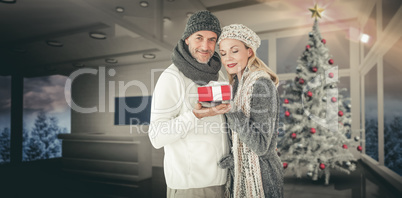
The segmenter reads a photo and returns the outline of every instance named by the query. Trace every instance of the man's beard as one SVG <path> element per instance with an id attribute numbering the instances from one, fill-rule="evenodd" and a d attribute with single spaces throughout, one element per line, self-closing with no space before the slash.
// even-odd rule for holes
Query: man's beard
<path id="1" fill-rule="evenodd" d="M 191 54 L 197 61 L 198 62 L 203 64 L 207 64 L 211 58 L 213 56 L 214 52 L 210 50 L 204 50 L 194 49 L 190 49 Z M 206 60 L 204 57 L 201 61 L 200 57 L 201 59 L 200 55 L 201 56 L 198 52 L 203 52 L 201 53 L 208 52 L 209 56 Z"/>

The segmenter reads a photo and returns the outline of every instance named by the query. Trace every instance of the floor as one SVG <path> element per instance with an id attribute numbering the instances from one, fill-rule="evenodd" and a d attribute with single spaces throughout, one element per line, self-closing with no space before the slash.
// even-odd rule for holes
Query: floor
<path id="1" fill-rule="evenodd" d="M 166 191 L 166 186 L 162 168 L 158 167 L 153 167 L 153 177 L 135 184 L 129 183 L 118 185 L 115 184 L 116 181 L 106 180 L 93 180 L 86 178 L 69 175 L 60 170 L 61 165 L 60 160 L 56 160 L 22 165 L 17 168 L 15 167 L 0 166 L 0 197 L 5 198 L 23 198 L 27 197 L 56 198 L 127 198 L 135 197 L 154 198 L 161 198 L 165 197 Z M 359 162 L 357 171 L 350 175 L 338 174 L 332 174 L 329 185 L 325 185 L 323 178 L 316 181 L 312 181 L 306 177 L 296 178 L 290 173 L 285 173 L 285 183 L 284 188 L 285 194 L 285 198 L 308 198 L 312 197 L 323 198 L 398 198 L 402 197 L 400 193 L 389 185 L 380 177 L 365 165 Z"/>

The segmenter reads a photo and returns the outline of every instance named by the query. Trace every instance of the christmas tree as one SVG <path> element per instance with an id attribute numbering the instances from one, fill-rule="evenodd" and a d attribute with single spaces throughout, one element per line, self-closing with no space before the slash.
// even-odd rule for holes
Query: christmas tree
<path id="1" fill-rule="evenodd" d="M 340 171 L 348 174 L 356 168 L 355 163 L 355 158 L 348 149 L 356 149 L 361 150 L 361 146 L 357 146 L 353 140 L 349 139 L 351 130 L 351 125 L 350 100 L 343 97 L 337 86 L 338 82 L 338 67 L 334 65 L 334 61 L 329 54 L 329 50 L 326 46 L 326 40 L 321 37 L 318 25 L 317 16 L 320 17 L 323 9 L 316 7 L 309 10 L 312 11 L 315 18 L 313 29 L 309 34 L 309 38 L 305 50 L 299 58 L 296 70 L 297 75 L 295 81 L 285 86 L 284 93 L 280 96 L 283 100 L 284 116 L 282 120 L 284 123 L 284 133 L 278 144 L 278 155 L 280 155 L 285 171 L 292 170 L 299 179 L 302 175 L 303 171 L 307 172 L 307 176 L 315 180 L 325 174 L 325 184 L 329 183 L 330 173 L 334 170 Z M 357 136 L 354 141 L 360 141 Z"/>

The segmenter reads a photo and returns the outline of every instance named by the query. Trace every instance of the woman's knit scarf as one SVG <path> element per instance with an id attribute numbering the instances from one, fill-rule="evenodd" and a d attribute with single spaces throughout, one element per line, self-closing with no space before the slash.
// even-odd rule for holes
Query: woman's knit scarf
<path id="1" fill-rule="evenodd" d="M 258 155 L 257 155 L 242 142 L 240 140 L 237 132 L 233 131 L 232 140 L 233 144 L 234 168 L 234 176 L 233 193 L 233 197 L 253 197 L 264 198 L 264 191 L 262 183 L 262 179 Z M 250 72 L 248 68 L 246 68 L 239 83 L 238 87 L 237 92 L 234 98 L 234 102 L 236 110 L 241 110 L 248 117 L 250 117 L 250 112 L 251 108 L 250 105 L 253 92 L 253 86 L 257 79 L 261 77 L 266 77 L 270 79 L 269 74 L 264 71 L 258 71 Z"/>
<path id="2" fill-rule="evenodd" d="M 199 63 L 191 54 L 189 51 L 188 46 L 182 38 L 178 43 L 174 50 L 172 57 L 173 62 L 184 75 L 200 86 L 205 85 L 209 83 L 209 81 L 217 81 L 219 77 L 219 72 L 221 65 L 220 57 L 215 51 L 208 64 Z"/>

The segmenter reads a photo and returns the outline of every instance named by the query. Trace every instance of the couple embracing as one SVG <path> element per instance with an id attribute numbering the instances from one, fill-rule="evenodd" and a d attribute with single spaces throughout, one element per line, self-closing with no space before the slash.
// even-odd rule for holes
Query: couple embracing
<path id="1" fill-rule="evenodd" d="M 281 161 L 276 153 L 277 131 L 279 116 L 279 98 L 277 90 L 278 77 L 270 68 L 257 57 L 256 51 L 261 42 L 257 34 L 247 27 L 241 24 L 233 24 L 221 28 L 219 20 L 210 11 L 199 11 L 191 16 L 188 21 L 182 37 L 175 48 L 172 57 L 172 63 L 161 75 L 155 87 L 152 99 L 151 118 L 149 134 L 152 145 L 156 148 L 164 148 L 164 170 L 167 186 L 167 198 L 184 197 L 188 198 L 199 197 L 217 198 L 226 197 L 266 197 L 279 198 L 283 197 L 283 170 Z M 194 96 L 197 91 L 197 87 L 205 85 L 212 81 L 225 81 L 225 77 L 220 70 L 222 65 L 226 70 L 233 93 L 233 100 L 228 104 L 223 104 L 213 107 L 203 107 Z M 219 48 L 219 53 L 215 52 L 216 44 Z"/>

